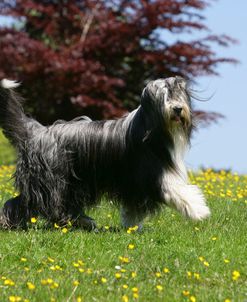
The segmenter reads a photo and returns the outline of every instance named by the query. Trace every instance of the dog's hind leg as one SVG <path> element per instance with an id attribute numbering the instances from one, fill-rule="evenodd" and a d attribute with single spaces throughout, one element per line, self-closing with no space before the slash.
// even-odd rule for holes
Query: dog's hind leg
<path id="1" fill-rule="evenodd" d="M 75 218 L 74 219 L 74 226 L 80 228 L 90 231 L 98 229 L 96 223 L 94 219 L 88 216 L 83 212 Z"/>
<path id="2" fill-rule="evenodd" d="M 142 215 L 133 210 L 126 207 L 122 206 L 120 211 L 121 219 L 121 223 L 124 228 L 137 227 L 138 227 L 138 231 L 141 231 L 142 229 L 142 220 L 144 219 L 145 215 Z"/>
<path id="3" fill-rule="evenodd" d="M 20 194 L 20 196 L 19 196 L 12 198 L 5 202 L 4 206 L 3 207 L 0 211 L 0 228 L 8 229 L 19 228 L 26 228 L 26 224 L 29 219 L 31 214 Z"/>
<path id="4" fill-rule="evenodd" d="M 96 230 L 98 228 L 94 219 L 86 215 L 84 211 L 82 210 L 79 211 L 80 207 L 78 204 L 78 207 L 74 208 L 70 206 L 70 208 L 69 208 L 65 211 L 64 212 L 62 216 L 63 216 L 58 222 L 58 224 L 63 225 L 68 224 L 70 221 L 74 227 L 84 229 L 88 231 Z"/>

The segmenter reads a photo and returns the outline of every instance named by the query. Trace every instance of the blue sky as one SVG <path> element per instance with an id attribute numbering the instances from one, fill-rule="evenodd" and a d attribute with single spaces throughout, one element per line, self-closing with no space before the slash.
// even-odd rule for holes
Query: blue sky
<path id="1" fill-rule="evenodd" d="M 229 48 L 216 47 L 215 50 L 220 57 L 233 57 L 240 61 L 239 65 L 223 64 L 218 67 L 219 77 L 203 77 L 196 79 L 198 84 L 194 87 L 196 90 L 203 91 L 199 96 L 207 98 L 213 95 L 210 101 L 206 102 L 197 102 L 196 107 L 200 109 L 219 112 L 225 115 L 225 119 L 221 120 L 218 124 L 213 124 L 209 128 L 201 129 L 195 133 L 192 143 L 192 147 L 186 158 L 187 166 L 192 169 L 197 169 L 201 167 L 212 167 L 218 169 L 225 169 L 230 168 L 234 171 L 242 173 L 247 173 L 247 98 L 246 94 L 247 78 L 247 0 L 219 0 L 214 2 L 204 13 L 206 20 L 206 24 L 214 34 L 227 34 L 238 40 L 239 44 L 233 45 Z M 192 35 L 183 37 L 194 39 Z M 0 22 L 3 22 L 2 17 Z"/>
<path id="2" fill-rule="evenodd" d="M 217 47 L 216 50 L 219 56 L 233 57 L 241 62 L 236 65 L 224 64 L 219 66 L 218 71 L 221 77 L 203 77 L 197 79 L 198 84 L 195 88 L 203 92 L 201 96 L 208 97 L 213 95 L 212 99 L 207 102 L 198 102 L 197 107 L 204 110 L 217 111 L 225 115 L 225 119 L 216 124 L 212 125 L 208 128 L 199 130 L 192 141 L 192 147 L 186 159 L 187 166 L 194 169 L 201 167 L 213 167 L 217 169 L 226 168 L 230 168 L 238 172 L 243 173 L 247 173 L 247 97 L 246 93 L 247 79 L 247 0 L 218 0 L 213 3 L 212 6 L 205 11 L 206 23 L 213 33 L 218 34 L 227 34 L 238 40 L 239 44 L 227 48 Z"/>

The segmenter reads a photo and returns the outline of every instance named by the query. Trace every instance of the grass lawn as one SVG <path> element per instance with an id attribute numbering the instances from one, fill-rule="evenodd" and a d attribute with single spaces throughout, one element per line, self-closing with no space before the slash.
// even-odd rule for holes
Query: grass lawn
<path id="1" fill-rule="evenodd" d="M 0 132 L 0 165 L 3 164 L 10 164 L 14 162 L 15 158 L 15 152 L 14 150 L 7 140 L 3 135 L 1 129 Z"/>
<path id="2" fill-rule="evenodd" d="M 30 223 L 29 231 L 0 231 L 0 301 L 78 301 L 104 301 L 108 302 L 124 301 L 173 301 L 226 301 L 247 301 L 247 251 L 246 247 L 247 219 L 247 177 L 223 171 L 217 173 L 211 170 L 189 175 L 192 182 L 200 185 L 206 194 L 212 213 L 211 218 L 203 222 L 194 222 L 187 220 L 174 211 L 166 208 L 157 216 L 147 219 L 142 234 L 134 230 L 114 232 L 110 231 L 109 226 L 119 226 L 119 218 L 118 211 L 103 199 L 101 206 L 88 213 L 97 220 L 99 226 L 105 230 L 96 234 L 72 229 L 69 225 L 65 228 L 46 229 L 44 223 L 39 218 Z M 14 169 L 13 165 L 1 165 L 0 170 L 0 203 L 2 203 L 15 193 L 9 179 Z"/>

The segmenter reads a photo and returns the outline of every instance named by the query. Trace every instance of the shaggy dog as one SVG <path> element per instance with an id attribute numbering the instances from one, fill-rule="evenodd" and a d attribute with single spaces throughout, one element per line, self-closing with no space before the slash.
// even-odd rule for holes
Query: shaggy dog
<path id="1" fill-rule="evenodd" d="M 15 175 L 15 186 L 19 193 L 17 197 L 10 199 L 5 203 L 1 213 L 0 223 L 3 227 L 10 228 L 19 226 L 25 227 L 26 223 L 31 217 L 40 215 L 51 222 L 60 224 L 70 220 L 75 226 L 93 230 L 96 226 L 94 220 L 85 214 L 85 210 L 99 203 L 103 193 L 110 200 L 115 201 L 121 209 L 122 226 L 127 227 L 140 225 L 145 216 L 158 210 L 163 204 L 176 209 L 184 215 L 195 220 L 201 220 L 209 216 L 210 212 L 202 193 L 198 187 L 189 184 L 186 170 L 183 160 L 185 152 L 190 143 L 190 138 L 193 127 L 190 93 L 185 80 L 179 76 L 149 82 L 142 92 L 140 107 L 120 119 L 112 120 L 93 121 L 87 117 L 80 117 L 68 122 L 58 121 L 50 126 L 44 126 L 35 120 L 26 116 L 23 111 L 20 97 L 13 89 L 19 84 L 5 79 L 0 82 L 0 124 L 6 136 L 16 148 L 18 153 L 17 165 Z"/>

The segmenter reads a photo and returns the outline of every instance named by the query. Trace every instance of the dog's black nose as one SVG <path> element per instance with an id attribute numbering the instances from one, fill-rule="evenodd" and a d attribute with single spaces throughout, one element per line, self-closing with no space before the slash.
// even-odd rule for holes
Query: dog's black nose
<path id="1" fill-rule="evenodd" d="M 182 107 L 174 107 L 173 109 L 176 115 L 179 116 L 181 115 Z"/>

